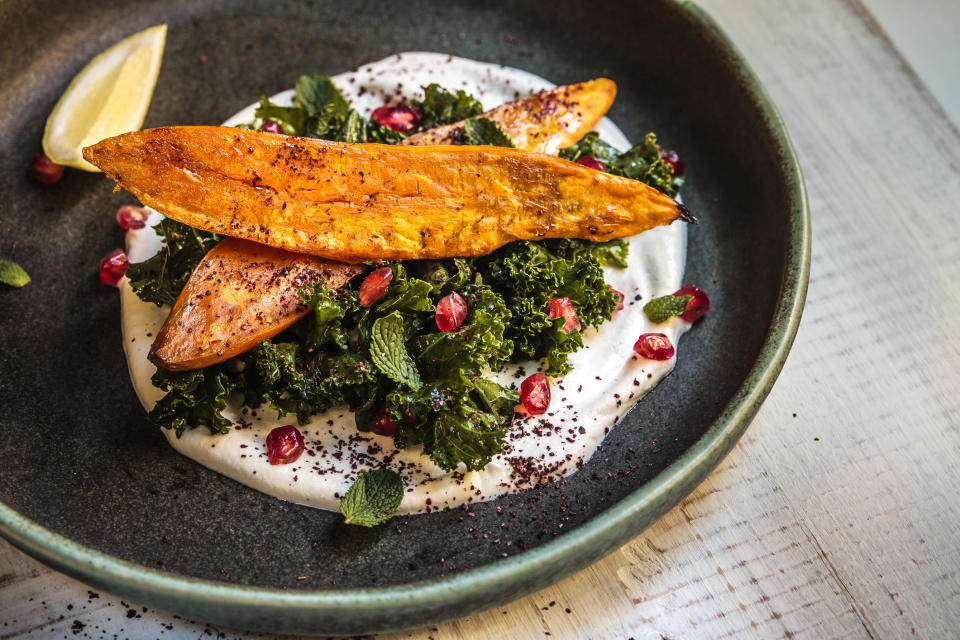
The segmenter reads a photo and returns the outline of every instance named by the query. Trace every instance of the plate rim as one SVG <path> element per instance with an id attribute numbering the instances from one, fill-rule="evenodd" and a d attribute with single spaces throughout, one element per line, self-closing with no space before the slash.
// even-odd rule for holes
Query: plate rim
<path id="1" fill-rule="evenodd" d="M 741 85 L 746 87 L 775 143 L 784 172 L 789 201 L 787 254 L 778 302 L 758 356 L 744 380 L 716 420 L 696 442 L 665 469 L 610 508 L 567 533 L 522 553 L 461 573 L 399 585 L 331 590 L 286 590 L 217 582 L 151 568 L 93 549 L 46 528 L 0 502 L 0 535 L 19 549 L 55 569 L 105 591 L 174 613 L 234 627 L 241 625 L 252 630 L 277 631 L 263 624 L 274 618 L 292 622 L 286 632 L 319 633 L 316 624 L 340 619 L 351 633 L 369 633 L 418 627 L 462 617 L 518 598 L 556 582 L 597 561 L 643 531 L 696 488 L 736 444 L 771 389 L 784 364 L 798 330 L 808 287 L 811 253 L 809 203 L 800 165 L 785 125 L 770 96 L 730 38 L 706 11 L 689 0 L 669 0 L 681 15 L 715 38 L 717 46 L 726 54 Z M 364 624 L 401 617 L 410 622 Z"/>

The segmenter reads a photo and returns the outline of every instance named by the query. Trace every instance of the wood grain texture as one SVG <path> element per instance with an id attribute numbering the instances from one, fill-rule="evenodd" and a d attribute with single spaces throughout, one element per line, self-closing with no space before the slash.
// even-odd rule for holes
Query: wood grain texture
<path id="1" fill-rule="evenodd" d="M 778 104 L 797 147 L 810 192 L 815 242 L 810 291 L 801 331 L 779 381 L 738 448 L 704 484 L 652 528 L 604 560 L 557 585 L 508 606 L 434 628 L 385 636 L 392 639 L 552 638 L 845 638 L 956 637 L 960 612 L 960 549 L 955 541 L 960 512 L 960 353 L 960 287 L 956 285 L 960 262 L 960 135 L 858 2 L 707 0 L 703 3 L 743 51 Z M 163 614 L 131 608 L 103 594 L 90 600 L 86 587 L 46 569 L 5 545 L 0 546 L 0 637 L 66 636 L 81 623 L 90 637 L 198 638 L 206 628 Z M 249 636 L 220 629 L 226 638 Z"/>

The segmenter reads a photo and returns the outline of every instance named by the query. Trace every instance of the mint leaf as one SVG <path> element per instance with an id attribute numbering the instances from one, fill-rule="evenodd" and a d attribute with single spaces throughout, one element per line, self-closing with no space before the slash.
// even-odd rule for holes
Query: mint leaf
<path id="1" fill-rule="evenodd" d="M 664 323 L 672 317 L 682 314 L 686 310 L 687 304 L 694 297 L 690 295 L 682 296 L 667 295 L 650 300 L 643 308 L 643 311 L 652 322 L 656 324 Z"/>
<path id="2" fill-rule="evenodd" d="M 357 479 L 341 500 L 340 511 L 345 517 L 345 523 L 368 527 L 372 527 L 388 521 L 393 515 L 401 503 L 405 483 L 397 472 L 387 469 L 378 469 L 361 473 Z"/>
<path id="3" fill-rule="evenodd" d="M 404 345 L 404 327 L 403 318 L 397 310 L 374 321 L 371 330 L 371 338 L 370 351 L 371 359 L 381 372 L 396 382 L 405 384 L 415 390 L 420 388 L 421 380 L 418 372 Z"/>
<path id="4" fill-rule="evenodd" d="M 304 124 L 308 114 L 302 107 L 296 106 L 287 107 L 278 105 L 272 102 L 262 94 L 258 92 L 260 104 L 255 111 L 255 119 L 260 120 L 270 120 L 279 123 L 287 135 L 300 135 L 304 128 Z"/>
<path id="5" fill-rule="evenodd" d="M 297 81 L 295 91 L 295 104 L 305 110 L 308 115 L 313 115 L 321 111 L 326 110 L 345 117 L 350 110 L 349 104 L 328 76 L 318 75 L 314 76 L 302 75 Z"/>
<path id="6" fill-rule="evenodd" d="M 30 278 L 26 272 L 17 264 L 7 260 L 0 259 L 0 282 L 10 286 L 19 288 L 30 282 Z"/>
<path id="7" fill-rule="evenodd" d="M 469 118 L 464 123 L 464 136 L 467 145 L 487 145 L 511 148 L 516 147 L 506 133 L 496 122 L 488 118 L 483 117 Z"/>

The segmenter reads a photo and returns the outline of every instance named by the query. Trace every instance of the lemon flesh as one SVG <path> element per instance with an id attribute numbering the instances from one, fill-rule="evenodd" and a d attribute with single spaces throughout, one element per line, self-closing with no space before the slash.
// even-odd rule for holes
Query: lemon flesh
<path id="1" fill-rule="evenodd" d="M 103 139 L 139 129 L 143 122 L 150 103 L 161 64 L 167 29 L 166 25 L 158 25 L 128 37 L 109 48 L 90 61 L 72 81 L 54 108 L 47 121 L 43 139 L 44 152 L 53 162 L 92 172 L 100 171 L 82 158 L 82 149 Z"/>

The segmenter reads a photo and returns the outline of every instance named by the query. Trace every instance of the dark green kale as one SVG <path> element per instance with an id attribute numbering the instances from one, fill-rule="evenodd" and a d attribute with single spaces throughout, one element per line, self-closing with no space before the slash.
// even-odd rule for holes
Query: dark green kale
<path id="1" fill-rule="evenodd" d="M 418 366 L 432 379 L 457 378 L 464 372 L 469 375 L 479 375 L 486 369 L 496 370 L 510 358 L 513 352 L 513 341 L 504 337 L 510 314 L 502 297 L 486 285 L 474 284 L 459 291 L 466 301 L 469 311 L 468 320 L 456 330 L 444 332 L 440 331 L 419 335 L 414 340 Z"/>
<path id="2" fill-rule="evenodd" d="M 494 121 L 488 118 L 482 117 L 469 118 L 464 123 L 464 144 L 471 145 L 486 145 L 512 148 L 516 147 L 504 130 Z"/>
<path id="3" fill-rule="evenodd" d="M 273 343 L 269 340 L 259 343 L 253 352 L 255 374 L 250 382 L 251 390 L 258 395 L 252 398 L 253 393 L 248 392 L 248 407 L 266 403 L 282 417 L 289 413 L 295 414 L 300 425 L 309 422 L 311 416 L 333 407 L 347 403 L 350 388 L 375 382 L 377 378 L 376 368 L 365 356 L 355 353 L 330 353 L 321 350 L 309 351 L 294 343 Z"/>
<path id="4" fill-rule="evenodd" d="M 590 132 L 576 144 L 561 150 L 560 157 L 574 162 L 582 156 L 591 156 L 605 163 L 609 173 L 641 181 L 674 198 L 683 184 L 683 177 L 674 175 L 673 167 L 660 156 L 660 148 L 653 133 L 648 133 L 643 142 L 622 153 L 600 139 L 598 133 Z"/>
<path id="5" fill-rule="evenodd" d="M 209 232 L 198 230 L 166 217 L 154 226 L 154 230 L 163 240 L 163 246 L 157 254 L 143 262 L 130 264 L 127 273 L 132 289 L 140 299 L 159 305 L 173 305 L 188 280 L 191 273 L 210 249 L 219 242 L 221 236 Z"/>
<path id="6" fill-rule="evenodd" d="M 543 245 L 550 251 L 569 259 L 582 254 L 587 253 L 593 256 L 603 265 L 626 268 L 629 245 L 625 239 L 619 238 L 604 242 L 593 242 L 588 240 L 576 239 L 552 239 L 543 241 Z"/>
<path id="7" fill-rule="evenodd" d="M 439 85 L 434 83 L 423 88 L 425 95 L 423 101 L 417 100 L 411 101 L 411 105 L 417 109 L 422 117 L 416 130 L 421 131 L 471 118 L 483 113 L 482 104 L 473 96 L 461 90 L 452 93 Z"/>
<path id="8" fill-rule="evenodd" d="M 277 105 L 260 94 L 260 105 L 255 112 L 256 122 L 249 124 L 250 129 L 263 120 L 271 120 L 279 123 L 286 134 L 353 143 L 371 142 L 393 144 L 403 139 L 404 135 L 365 118 L 352 108 L 328 76 L 301 76 L 297 82 L 293 105 L 288 107 Z"/>
<path id="9" fill-rule="evenodd" d="M 597 243 L 576 239 L 555 239 L 539 243 L 515 242 L 483 258 L 428 260 L 389 265 L 393 276 L 384 298 L 362 308 L 357 293 L 361 277 L 334 292 L 313 284 L 299 293 L 312 312 L 287 331 L 226 363 L 191 372 L 158 371 L 153 383 L 169 392 L 149 415 L 153 422 L 181 433 L 188 427 L 205 426 L 217 434 L 232 428 L 222 413 L 233 393 L 252 409 L 266 404 L 281 416 L 294 413 L 301 424 L 330 407 L 348 404 L 361 432 L 391 422 L 398 448 L 420 443 L 433 461 L 443 469 L 482 469 L 500 450 L 519 398 L 518 393 L 482 376 L 507 362 L 543 358 L 547 375 L 561 375 L 569 370 L 568 355 L 583 346 L 581 328 L 564 331 L 565 318 L 550 318 L 550 300 L 568 297 L 583 328 L 597 326 L 612 316 L 618 301 L 603 279 L 603 265 L 626 266 L 627 241 Z M 286 132 L 348 142 L 398 142 L 404 136 L 360 117 L 325 76 L 301 76 L 292 107 L 279 107 L 262 98 L 256 117 L 279 121 Z M 157 227 L 167 244 L 157 257 L 132 267 L 129 274 L 141 298 L 172 305 L 193 268 L 219 238 L 166 219 Z M 570 161 L 587 154 L 606 162 L 611 173 L 641 180 L 673 196 L 680 182 L 661 158 L 654 136 L 622 154 L 591 133 L 579 143 L 562 151 Z M 423 100 L 412 103 L 423 116 L 418 131 L 465 119 L 464 140 L 467 144 L 513 145 L 497 124 L 483 117 L 479 101 L 462 91 L 452 92 L 430 84 Z M 349 523 L 372 525 L 384 520 L 397 508 L 380 499 L 396 500 L 396 478 L 377 475 L 380 471 L 363 474 L 345 498 L 341 508 Z M 439 300 L 453 291 L 464 297 L 469 311 L 462 325 L 451 331 L 439 331 L 434 315 Z"/>
<path id="10" fill-rule="evenodd" d="M 606 285 L 600 261 L 591 251 L 578 243 L 557 244 L 550 250 L 542 244 L 527 242 L 515 242 L 476 262 L 486 282 L 505 299 L 510 314 L 505 334 L 514 344 L 513 360 L 521 357 L 546 358 L 545 372 L 549 375 L 560 375 L 570 370 L 566 356 L 583 346 L 580 330 L 563 331 L 564 317 L 550 318 L 549 303 L 551 299 L 568 298 L 576 311 L 582 327 L 597 326 L 612 316 L 617 304 L 617 296 Z"/>
<path id="11" fill-rule="evenodd" d="M 154 424 L 174 430 L 179 438 L 186 429 L 205 426 L 213 433 L 227 433 L 234 423 L 221 414 L 227 407 L 229 396 L 234 392 L 242 392 L 245 388 L 245 379 L 242 374 L 229 372 L 221 364 L 197 370 L 177 372 L 158 369 L 151 380 L 154 386 L 168 392 L 147 415 Z"/>

